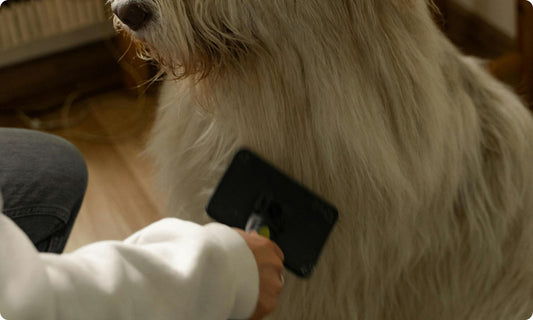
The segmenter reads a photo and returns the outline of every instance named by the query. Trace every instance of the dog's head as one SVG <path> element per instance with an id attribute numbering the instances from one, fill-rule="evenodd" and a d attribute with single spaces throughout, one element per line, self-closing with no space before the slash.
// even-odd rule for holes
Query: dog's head
<path id="1" fill-rule="evenodd" d="M 380 12 L 388 11 L 387 7 L 396 9 L 417 6 L 431 0 L 293 0 L 109 0 L 115 16 L 115 26 L 131 33 L 137 40 L 148 56 L 155 59 L 169 71 L 178 76 L 197 75 L 205 76 L 212 71 L 233 66 L 239 68 L 243 61 L 258 54 L 270 54 L 281 47 L 303 42 L 319 35 L 326 42 L 340 39 L 339 34 L 348 33 L 363 33 L 370 19 L 378 20 Z M 312 50 L 312 43 L 308 50 Z"/>

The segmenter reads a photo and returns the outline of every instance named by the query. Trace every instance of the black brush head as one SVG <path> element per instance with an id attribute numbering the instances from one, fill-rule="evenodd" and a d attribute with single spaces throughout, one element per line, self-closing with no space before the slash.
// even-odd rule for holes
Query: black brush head
<path id="1" fill-rule="evenodd" d="M 250 215 L 254 213 L 262 215 L 266 224 L 270 230 L 270 239 L 279 245 L 285 256 L 285 267 L 301 277 L 309 277 L 317 262 L 323 247 L 330 233 L 338 218 L 337 209 L 266 162 L 248 150 L 242 149 L 236 155 L 217 187 L 206 209 L 209 216 L 221 223 L 234 227 L 244 229 Z"/>

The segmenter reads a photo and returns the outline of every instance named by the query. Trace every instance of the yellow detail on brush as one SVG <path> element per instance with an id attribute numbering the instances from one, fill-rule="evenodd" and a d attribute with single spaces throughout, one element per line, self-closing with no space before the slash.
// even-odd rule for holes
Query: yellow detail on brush
<path id="1" fill-rule="evenodd" d="M 258 231 L 258 234 L 266 238 L 270 239 L 270 231 L 268 226 L 261 226 Z"/>

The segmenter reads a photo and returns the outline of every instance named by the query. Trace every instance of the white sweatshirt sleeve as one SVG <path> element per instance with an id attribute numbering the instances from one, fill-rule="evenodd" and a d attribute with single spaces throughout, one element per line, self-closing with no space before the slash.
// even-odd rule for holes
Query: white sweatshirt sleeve
<path id="1" fill-rule="evenodd" d="M 258 299 L 259 281 L 257 267 L 252 253 L 240 235 L 230 228 L 219 224 L 212 224 L 205 226 L 170 218 L 159 221 L 137 232 L 123 242 L 115 241 L 98 242 L 84 247 L 72 253 L 63 255 L 39 254 L 28 239 L 9 218 L 0 213 L 0 314 L 7 320 L 21 320 L 32 319 L 49 320 L 106 319 L 115 320 L 154 319 L 243 319 L 249 317 L 255 308 Z"/>

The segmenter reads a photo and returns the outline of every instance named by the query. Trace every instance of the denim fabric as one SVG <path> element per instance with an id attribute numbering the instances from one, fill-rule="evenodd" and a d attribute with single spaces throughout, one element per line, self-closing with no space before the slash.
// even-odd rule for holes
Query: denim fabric
<path id="1" fill-rule="evenodd" d="M 31 130 L 0 128 L 0 188 L 4 202 L 2 212 L 13 220 L 28 236 L 39 251 L 59 253 L 63 251 L 82 202 L 87 184 L 87 170 L 85 162 L 79 151 L 67 141 L 57 136 Z"/>

